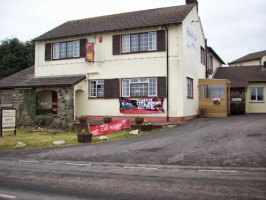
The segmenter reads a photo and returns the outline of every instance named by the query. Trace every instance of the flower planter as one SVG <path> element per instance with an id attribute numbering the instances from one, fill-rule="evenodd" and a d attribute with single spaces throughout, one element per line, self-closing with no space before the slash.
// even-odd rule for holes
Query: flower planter
<path id="1" fill-rule="evenodd" d="M 106 123 L 104 124 L 112 122 L 112 118 L 110 117 L 106 118 L 103 118 L 103 122 Z"/>
<path id="2" fill-rule="evenodd" d="M 152 129 L 152 125 L 151 124 L 147 125 L 143 124 L 144 125 L 140 125 L 141 132 L 142 131 L 151 131 Z"/>
<path id="3" fill-rule="evenodd" d="M 91 142 L 92 138 L 92 134 L 90 133 L 86 133 L 88 134 L 77 134 L 78 142 L 81 143 Z"/>
<path id="4" fill-rule="evenodd" d="M 144 120 L 144 118 L 142 117 L 136 117 L 135 119 L 135 123 L 138 125 L 143 124 Z"/>
<path id="5" fill-rule="evenodd" d="M 87 118 L 85 117 L 79 117 L 78 119 L 81 124 L 86 124 L 87 120 Z"/>

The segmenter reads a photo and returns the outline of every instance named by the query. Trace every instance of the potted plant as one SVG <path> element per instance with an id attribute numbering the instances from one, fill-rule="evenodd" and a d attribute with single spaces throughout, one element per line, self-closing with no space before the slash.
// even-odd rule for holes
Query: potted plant
<path id="1" fill-rule="evenodd" d="M 152 123 L 147 120 L 144 120 L 144 122 L 141 126 L 141 130 L 144 131 L 151 131 L 152 129 Z"/>
<path id="2" fill-rule="evenodd" d="M 77 134 L 78 142 L 82 143 L 89 142 L 92 140 L 92 134 L 91 133 L 87 133 L 89 132 L 85 129 L 83 129 Z"/>
<path id="3" fill-rule="evenodd" d="M 138 116 L 136 116 L 135 119 L 135 123 L 138 125 L 143 124 L 144 120 L 144 118 L 140 115 Z"/>
<path id="4" fill-rule="evenodd" d="M 103 117 L 103 121 L 106 125 L 106 123 L 110 123 L 112 120 L 112 118 L 108 115 L 106 114 L 104 118 Z"/>
<path id="5" fill-rule="evenodd" d="M 83 115 L 81 115 L 78 119 L 81 124 L 85 124 L 87 121 L 87 117 Z"/>

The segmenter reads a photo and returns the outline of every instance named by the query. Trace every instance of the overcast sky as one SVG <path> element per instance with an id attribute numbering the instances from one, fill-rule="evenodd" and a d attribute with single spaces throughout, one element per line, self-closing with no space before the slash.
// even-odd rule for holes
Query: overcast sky
<path id="1" fill-rule="evenodd" d="M 185 0 L 92 0 L 4 0 L 0 0 L 0 41 L 9 38 L 16 37 L 22 41 L 31 40 L 44 33 L 67 21 L 125 12 L 180 5 L 185 4 Z M 266 50 L 266 0 L 198 0 L 199 4 L 199 11 L 205 35 L 208 40 L 208 45 L 211 46 L 226 63 L 232 61 L 249 53 Z"/>

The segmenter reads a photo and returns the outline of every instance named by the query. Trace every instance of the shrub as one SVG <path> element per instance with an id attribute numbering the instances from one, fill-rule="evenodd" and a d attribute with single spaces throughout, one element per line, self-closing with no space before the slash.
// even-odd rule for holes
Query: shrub
<path id="1" fill-rule="evenodd" d="M 45 127 L 49 127 L 54 121 L 55 117 L 48 115 L 37 115 L 35 118 L 35 122 L 38 126 Z"/>

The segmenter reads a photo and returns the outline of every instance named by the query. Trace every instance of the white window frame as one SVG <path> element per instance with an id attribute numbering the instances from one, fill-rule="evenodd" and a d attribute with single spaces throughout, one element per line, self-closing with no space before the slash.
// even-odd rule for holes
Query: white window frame
<path id="1" fill-rule="evenodd" d="M 264 88 L 262 87 L 254 87 L 250 88 L 250 102 L 264 102 Z M 258 100 L 258 89 L 262 89 L 262 95 L 263 99 L 262 100 Z M 255 93 L 256 99 L 254 100 L 251 99 L 252 90 L 255 90 Z"/>
<path id="2" fill-rule="evenodd" d="M 148 51 L 156 51 L 157 49 L 157 32 L 149 32 L 148 35 Z"/>
<path id="3" fill-rule="evenodd" d="M 80 40 L 75 40 L 77 41 L 72 41 L 57 43 L 53 43 L 53 58 L 54 60 L 70 58 L 75 58 L 80 57 Z M 64 53 L 61 52 L 63 49 Z M 63 48 L 64 44 L 66 46 Z"/>
<path id="4" fill-rule="evenodd" d="M 90 89 L 89 93 L 91 98 L 104 98 L 104 93 L 103 91 L 103 96 L 101 97 L 98 96 L 98 87 L 97 86 L 99 85 L 103 85 L 103 88 L 104 86 L 104 80 L 90 80 Z M 96 90 L 95 95 L 92 95 L 92 90 Z M 96 83 L 95 87 L 96 86 L 96 88 L 93 88 L 94 84 L 91 83 L 94 82 Z M 102 83 L 103 81 L 103 84 Z"/>
<path id="5" fill-rule="evenodd" d="M 130 35 L 122 35 L 122 53 L 130 53 L 130 41 L 131 43 L 130 39 Z"/>
<path id="6" fill-rule="evenodd" d="M 158 93 L 158 82 L 157 78 L 133 78 L 129 79 L 122 79 L 122 97 L 132 97 L 130 96 L 131 92 L 130 90 L 131 86 L 129 85 L 139 83 L 144 83 L 148 84 L 148 97 L 157 97 Z M 152 88 L 152 82 L 151 80 L 155 81 L 156 92 L 154 94 L 150 94 L 152 93 L 151 90 L 155 88 Z M 125 87 L 125 84 L 127 84 L 127 86 Z M 125 91 L 125 89 L 126 87 L 127 91 Z M 144 81 L 145 80 L 147 81 Z"/>
<path id="7" fill-rule="evenodd" d="M 157 51 L 157 32 L 147 32 L 145 33 L 140 33 L 128 34 L 122 35 L 122 53 L 134 53 L 150 51 Z M 131 40 L 133 35 L 138 35 L 138 50 L 132 51 L 131 46 L 132 42 Z M 142 40 L 141 42 L 141 35 L 145 35 L 143 34 L 147 34 L 147 50 L 141 50 L 141 48 L 145 46 L 146 48 L 146 45 L 143 45 L 143 41 L 146 42 L 146 40 Z"/>

